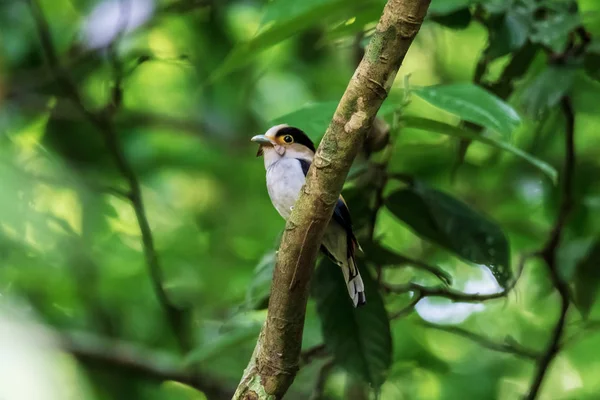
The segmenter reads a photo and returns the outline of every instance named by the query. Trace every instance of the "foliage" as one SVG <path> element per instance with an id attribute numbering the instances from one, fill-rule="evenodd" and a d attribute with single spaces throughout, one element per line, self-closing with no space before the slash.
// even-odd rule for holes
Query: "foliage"
<path id="1" fill-rule="evenodd" d="M 271 207 L 264 183 L 264 168 L 248 138 L 276 123 L 296 124 L 317 142 L 323 134 L 385 3 L 381 0 L 357 1 L 32 0 L 0 3 L 0 318 L 16 318 L 30 336 L 0 328 L 0 349 L 10 349 L 0 363 L 0 398 L 26 398 L 47 380 L 65 382 L 59 398 L 229 399 L 246 366 L 266 315 L 270 278 L 283 221 Z M 287 397 L 351 399 L 358 392 L 377 392 L 381 399 L 535 398 L 539 382 L 541 398 L 598 398 L 600 219 L 600 163 L 597 127 L 600 122 L 600 4 L 595 0 L 434 0 L 424 24 L 379 115 L 377 125 L 351 171 L 344 192 L 363 251 L 358 260 L 367 288 L 368 305 L 352 309 L 338 269 L 323 259 L 315 271 L 305 328 L 300 372 Z M 36 385 L 19 385 L 20 359 L 36 366 Z M 63 350 L 69 357 L 35 352 L 38 341 Z"/>

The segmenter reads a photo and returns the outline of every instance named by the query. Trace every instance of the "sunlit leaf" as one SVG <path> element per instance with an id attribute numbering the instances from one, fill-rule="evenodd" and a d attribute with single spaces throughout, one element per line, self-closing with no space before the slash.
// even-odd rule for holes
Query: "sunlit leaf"
<path id="1" fill-rule="evenodd" d="M 378 388 L 382 385 L 385 380 L 391 364 L 392 347 L 390 327 L 387 313 L 377 286 L 366 268 L 359 268 L 365 285 L 365 292 L 367 299 L 367 304 L 358 308 L 354 308 L 348 294 L 340 268 L 325 258 L 318 267 L 312 281 L 312 292 L 317 304 L 317 311 L 320 318 L 326 347 L 333 354 L 336 364 L 342 367 Z"/>
<path id="2" fill-rule="evenodd" d="M 161 398 L 168 400 L 207 400 L 207 397 L 203 393 L 192 387 L 183 383 L 174 381 L 165 381 L 161 386 Z"/>
<path id="3" fill-rule="evenodd" d="M 482 134 L 478 134 L 466 128 L 461 128 L 437 121 L 427 119 L 418 117 L 404 117 L 403 122 L 406 127 L 428 131 L 459 138 L 477 141 L 491 146 L 511 153 L 539 169 L 547 175 L 551 179 L 553 183 L 557 183 L 558 174 L 556 170 L 549 164 L 505 142 L 486 136 Z"/>
<path id="4" fill-rule="evenodd" d="M 385 201 L 386 207 L 398 218 L 408 225 L 417 235 L 442 247 L 473 263 L 485 265 L 491 270 L 500 285 L 504 287 L 511 281 L 512 275 L 510 265 L 510 251 L 508 241 L 500 226 L 459 200 L 447 194 L 427 186 L 420 182 L 415 182 L 412 186 L 393 192 Z"/>
<path id="5" fill-rule="evenodd" d="M 472 122 L 500 133 L 504 135 L 510 135 L 515 128 L 520 124 L 520 118 L 516 111 L 509 105 L 491 93 L 476 85 L 468 83 L 460 83 L 462 84 L 443 85 L 414 88 L 412 90 L 415 94 L 435 106 L 451 113 L 455 114 L 464 120 Z"/>

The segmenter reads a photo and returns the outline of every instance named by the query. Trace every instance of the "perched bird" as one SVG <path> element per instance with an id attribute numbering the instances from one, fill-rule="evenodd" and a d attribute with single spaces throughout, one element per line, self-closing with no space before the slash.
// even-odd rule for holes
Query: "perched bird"
<path id="1" fill-rule="evenodd" d="M 287 220 L 299 195 L 315 153 L 315 146 L 308 136 L 304 132 L 297 128 L 283 124 L 271 127 L 265 134 L 252 137 L 251 141 L 259 143 L 258 156 L 263 156 L 266 170 L 266 179 L 268 192 L 274 206 L 281 216 Z M 350 213 L 341 195 L 336 204 L 332 218 L 324 234 L 321 250 L 341 268 L 350 296 L 355 307 L 365 304 L 364 285 L 355 261 L 355 252 L 360 248 L 352 229 Z"/>

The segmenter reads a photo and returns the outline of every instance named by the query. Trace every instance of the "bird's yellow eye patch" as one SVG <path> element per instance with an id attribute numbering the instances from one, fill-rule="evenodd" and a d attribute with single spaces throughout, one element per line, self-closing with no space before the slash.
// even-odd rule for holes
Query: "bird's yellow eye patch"
<path id="1" fill-rule="evenodd" d="M 288 144 L 294 143 L 293 142 L 294 140 L 292 136 L 290 135 L 286 135 L 283 137 L 283 141 Z"/>

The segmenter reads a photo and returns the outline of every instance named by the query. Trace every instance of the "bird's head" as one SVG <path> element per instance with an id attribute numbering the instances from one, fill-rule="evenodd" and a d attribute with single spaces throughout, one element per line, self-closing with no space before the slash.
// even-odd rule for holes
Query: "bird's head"
<path id="1" fill-rule="evenodd" d="M 300 129 L 284 124 L 274 126 L 267 130 L 265 134 L 252 137 L 251 141 L 259 143 L 258 156 L 264 155 L 265 157 L 274 158 L 291 157 L 311 160 L 315 152 L 315 146 L 309 137 Z"/>

